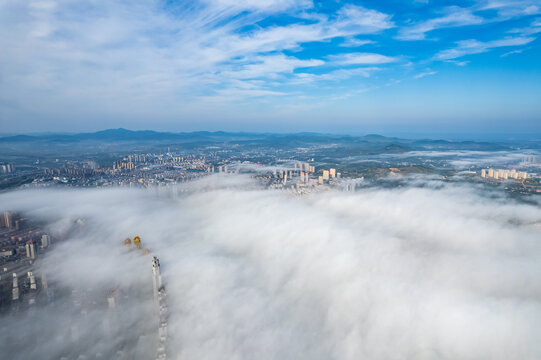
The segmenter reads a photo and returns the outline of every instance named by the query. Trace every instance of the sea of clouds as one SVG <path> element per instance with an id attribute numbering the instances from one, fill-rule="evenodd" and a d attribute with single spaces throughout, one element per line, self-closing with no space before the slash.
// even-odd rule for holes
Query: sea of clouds
<path id="1" fill-rule="evenodd" d="M 67 289 L 83 287 L 99 293 L 116 286 L 150 288 L 150 257 L 125 253 L 123 238 L 140 234 L 144 246 L 160 258 L 169 311 L 167 353 L 172 359 L 541 359 L 541 205 L 516 201 L 500 191 L 487 190 L 480 186 L 427 180 L 425 185 L 387 189 L 373 187 L 354 192 L 325 191 L 298 197 L 284 191 L 262 189 L 247 175 L 214 175 L 199 181 L 162 190 L 150 189 L 26 190 L 0 194 L 0 210 L 22 211 L 28 218 L 46 221 L 49 232 L 65 238 L 41 260 L 41 270 Z M 73 301 L 71 296 L 60 297 L 55 305 L 1 318 L 3 331 L 0 335 L 1 350 L 11 358 L 87 358 L 153 358 L 154 313 L 150 291 L 147 302 L 121 301 L 114 311 L 115 330 L 111 330 L 112 312 L 104 308 L 84 316 L 63 312 L 62 301 Z M 13 334 L 26 339 L 25 346 L 12 342 Z M 123 343 L 121 334 L 132 334 L 133 340 Z"/>

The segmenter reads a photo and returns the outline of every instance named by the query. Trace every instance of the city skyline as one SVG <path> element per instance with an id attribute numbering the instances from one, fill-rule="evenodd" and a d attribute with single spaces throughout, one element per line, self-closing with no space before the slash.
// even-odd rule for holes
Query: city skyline
<path id="1" fill-rule="evenodd" d="M 0 44 L 5 50 L 0 62 L 0 101 L 1 133 L 68 132 L 92 131 L 119 127 L 168 131 L 224 130 L 230 131 L 279 132 L 307 131 L 356 134 L 379 133 L 386 135 L 423 133 L 430 134 L 463 133 L 476 134 L 541 133 L 539 42 L 541 2 L 537 0 L 505 1 L 480 0 L 440 2 L 435 1 L 333 2 L 272 0 L 231 2 L 226 0 L 189 2 L 94 2 L 83 5 L 69 2 L 0 2 Z"/>

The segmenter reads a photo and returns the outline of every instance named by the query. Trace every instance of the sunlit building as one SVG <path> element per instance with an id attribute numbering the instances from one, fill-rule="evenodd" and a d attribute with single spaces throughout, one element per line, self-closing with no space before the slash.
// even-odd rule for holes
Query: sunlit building
<path id="1" fill-rule="evenodd" d="M 522 171 L 518 172 L 514 169 L 510 170 L 506 169 L 489 169 L 487 174 L 486 169 L 481 169 L 481 177 L 486 178 L 501 179 L 505 180 L 510 179 L 528 179 L 528 174 Z"/>
<path id="2" fill-rule="evenodd" d="M 34 259 L 35 259 L 36 256 L 35 247 L 34 243 L 31 241 L 27 243 L 25 247 L 26 251 L 26 254 L 27 258 Z"/>
<path id="3" fill-rule="evenodd" d="M 5 211 L 3 215 L 4 221 L 4 226 L 7 228 L 12 228 L 13 226 L 13 218 L 11 213 L 7 211 Z"/>
<path id="4" fill-rule="evenodd" d="M 140 249 L 142 248 L 141 240 L 139 236 L 137 234 L 134 238 L 133 243 L 135 248 Z"/>

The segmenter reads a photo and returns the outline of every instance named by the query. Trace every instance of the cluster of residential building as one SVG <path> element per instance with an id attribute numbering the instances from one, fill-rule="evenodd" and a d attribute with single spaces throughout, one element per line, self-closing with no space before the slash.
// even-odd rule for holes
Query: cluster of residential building
<path id="1" fill-rule="evenodd" d="M 162 166 L 174 168 L 189 169 L 205 171 L 208 171 L 210 167 L 205 156 L 191 155 L 184 155 L 182 156 L 168 152 L 164 154 L 144 154 L 146 155 L 135 154 L 129 155 L 120 160 L 113 162 L 112 171 L 116 172 L 124 170 L 132 170 L 152 166 Z"/>
<path id="2" fill-rule="evenodd" d="M 336 169 L 332 168 L 328 169 L 330 170 L 323 170 L 323 174 L 322 175 L 318 177 L 318 183 L 321 184 L 328 182 L 336 178 L 341 178 L 341 173 L 338 172 L 337 174 Z"/>
<path id="3" fill-rule="evenodd" d="M 11 173 L 15 171 L 15 166 L 12 164 L 0 164 L 0 174 L 6 174 Z"/>
<path id="4" fill-rule="evenodd" d="M 525 171 L 517 171 L 514 169 L 510 170 L 506 169 L 481 169 L 481 178 L 504 179 L 527 179 L 528 175 Z"/>
<path id="5" fill-rule="evenodd" d="M 51 243 L 51 239 L 49 235 L 37 230 L 27 223 L 26 219 L 22 218 L 19 215 L 6 211 L 0 215 L 0 263 L 10 259 L 17 259 L 25 257 L 32 260 L 37 257 L 38 249 L 46 249 Z"/>

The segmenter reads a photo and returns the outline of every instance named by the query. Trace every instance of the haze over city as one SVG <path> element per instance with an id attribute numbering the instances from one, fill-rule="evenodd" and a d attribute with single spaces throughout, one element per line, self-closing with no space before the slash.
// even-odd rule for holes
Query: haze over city
<path id="1" fill-rule="evenodd" d="M 0 221 L 0 347 L 3 357 L 16 360 L 151 359 L 269 359 L 374 360 L 541 359 L 541 96 L 541 0 L 400 0 L 372 1 L 248 0 L 144 1 L 0 0 Z"/>

